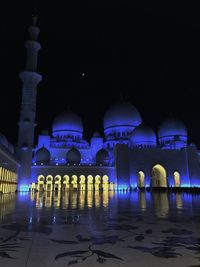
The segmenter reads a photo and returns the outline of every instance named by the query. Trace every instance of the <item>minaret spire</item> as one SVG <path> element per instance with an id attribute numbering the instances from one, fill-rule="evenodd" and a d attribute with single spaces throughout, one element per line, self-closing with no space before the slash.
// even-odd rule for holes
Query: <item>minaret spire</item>
<path id="1" fill-rule="evenodd" d="M 25 70 L 19 73 L 19 76 L 23 82 L 21 107 L 19 123 L 18 148 L 18 155 L 21 165 L 19 174 L 19 178 L 20 184 L 24 186 L 29 184 L 29 179 L 31 174 L 32 152 L 34 140 L 35 117 L 36 113 L 36 104 L 37 86 L 42 79 L 42 77 L 37 71 L 37 61 L 38 53 L 41 47 L 40 43 L 38 42 L 38 38 L 40 30 L 37 25 L 37 16 L 38 15 L 34 14 L 32 20 L 32 25 L 28 28 L 29 34 L 29 39 L 25 42 L 25 46 L 27 50 L 27 56 Z"/>

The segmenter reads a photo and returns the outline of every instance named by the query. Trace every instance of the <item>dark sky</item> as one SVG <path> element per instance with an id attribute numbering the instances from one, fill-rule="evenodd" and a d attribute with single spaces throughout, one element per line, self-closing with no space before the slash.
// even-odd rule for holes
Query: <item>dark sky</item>
<path id="1" fill-rule="evenodd" d="M 171 114 L 183 120 L 189 131 L 190 142 L 195 142 L 200 148 L 200 51 L 200 21 L 199 10 L 194 6 L 158 6 L 139 4 L 133 4 L 133 0 L 110 3 L 99 1 L 43 1 L 38 1 L 39 25 L 41 30 L 40 39 L 42 46 L 39 56 L 39 71 L 43 76 L 43 80 L 38 88 L 37 107 L 37 133 L 44 129 L 51 129 L 51 125 L 55 116 L 70 106 L 71 110 L 81 115 L 85 128 L 85 138 L 89 138 L 94 130 L 102 131 L 103 116 L 107 108 L 113 103 L 120 100 L 120 94 L 139 109 L 144 121 L 156 130 L 162 120 Z M 17 73 L 24 68 L 25 54 L 24 42 L 27 37 L 27 28 L 31 22 L 31 15 L 34 8 L 34 2 L 25 0 L 17 1 L 7 0 L 1 7 L 0 30 L 0 42 L 1 50 L 0 57 L 1 73 L 0 106 L 1 122 L 0 131 L 6 135 L 13 143 L 17 143 L 17 122 L 19 117 L 21 90 L 22 85 Z M 82 78 L 82 73 L 86 74 Z"/>

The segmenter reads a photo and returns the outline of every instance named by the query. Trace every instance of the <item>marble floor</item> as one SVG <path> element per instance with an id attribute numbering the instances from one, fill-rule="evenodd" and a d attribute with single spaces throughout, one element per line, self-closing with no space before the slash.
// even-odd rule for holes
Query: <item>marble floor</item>
<path id="1" fill-rule="evenodd" d="M 149 266 L 179 266 L 196 267 L 200 266 L 200 195 L 184 194 L 168 194 L 164 192 L 156 192 L 152 193 L 144 192 L 107 192 L 84 191 L 61 194 L 48 192 L 32 194 L 25 193 L 11 194 L 0 196 L 0 267 L 21 267 L 26 266 L 30 267 L 51 266 L 86 266 L 90 267 L 99 266 L 132 266 L 136 267 Z"/>

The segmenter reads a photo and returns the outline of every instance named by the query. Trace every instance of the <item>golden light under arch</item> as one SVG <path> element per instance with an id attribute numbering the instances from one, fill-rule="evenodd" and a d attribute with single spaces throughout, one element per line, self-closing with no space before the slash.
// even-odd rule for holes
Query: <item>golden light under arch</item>
<path id="1" fill-rule="evenodd" d="M 173 175 L 174 175 L 174 187 L 180 187 L 181 182 L 180 181 L 180 173 L 177 171 L 175 171 Z"/>
<path id="2" fill-rule="evenodd" d="M 157 164 L 153 166 L 152 171 L 152 187 L 167 187 L 167 174 L 165 169 L 162 165 L 158 164 Z"/>
<path id="3" fill-rule="evenodd" d="M 139 171 L 138 174 L 138 187 L 145 187 L 145 173 L 143 171 Z"/>

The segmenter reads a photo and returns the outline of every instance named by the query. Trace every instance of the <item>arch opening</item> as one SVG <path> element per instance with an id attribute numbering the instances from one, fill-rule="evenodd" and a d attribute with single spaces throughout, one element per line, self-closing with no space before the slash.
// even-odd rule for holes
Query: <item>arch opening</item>
<path id="1" fill-rule="evenodd" d="M 88 175 L 87 178 L 87 189 L 90 190 L 88 191 L 93 190 L 93 176 L 92 175 Z"/>
<path id="2" fill-rule="evenodd" d="M 45 177 L 43 175 L 39 175 L 38 178 L 38 191 L 44 191 L 44 185 Z"/>
<path id="3" fill-rule="evenodd" d="M 52 191 L 53 189 L 53 176 L 51 175 L 47 175 L 46 178 L 46 191 Z"/>
<path id="4" fill-rule="evenodd" d="M 180 187 L 180 183 L 181 185 L 180 180 L 180 173 L 177 171 L 175 171 L 174 174 L 174 187 Z"/>
<path id="5" fill-rule="evenodd" d="M 162 165 L 158 164 L 156 164 L 152 169 L 152 182 L 151 186 L 154 187 L 163 187 L 163 188 L 167 187 L 167 174 L 165 169 Z"/>
<path id="6" fill-rule="evenodd" d="M 140 188 L 145 187 L 145 173 L 143 171 L 139 171 L 138 174 L 138 187 Z"/>
<path id="7" fill-rule="evenodd" d="M 102 186 L 103 190 L 108 190 L 109 188 L 109 177 L 106 175 L 105 174 L 102 178 Z"/>
<path id="8" fill-rule="evenodd" d="M 80 175 L 79 179 L 80 177 L 79 182 L 79 186 L 80 190 L 83 190 L 81 191 L 85 190 L 86 186 L 86 179 L 85 175 Z"/>
<path id="9" fill-rule="evenodd" d="M 60 175 L 56 175 L 54 178 L 54 191 L 60 191 L 61 189 L 61 176 Z"/>
<path id="10" fill-rule="evenodd" d="M 100 175 L 96 175 L 95 178 L 95 191 L 98 191 L 100 188 L 101 180 L 101 176 Z"/>
<path id="11" fill-rule="evenodd" d="M 62 187 L 63 191 L 65 191 L 69 189 L 70 187 L 70 179 L 69 175 L 64 175 L 63 178 L 63 186 Z"/>
<path id="12" fill-rule="evenodd" d="M 70 178 L 72 178 L 71 182 L 72 186 L 73 189 L 77 189 L 78 187 L 78 179 L 77 175 L 72 175 L 72 177 Z"/>

